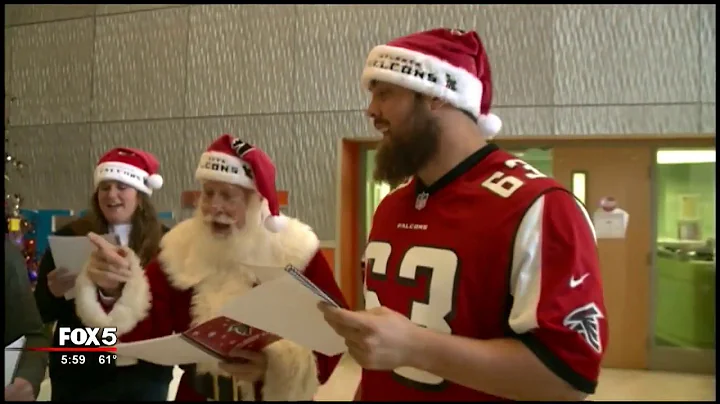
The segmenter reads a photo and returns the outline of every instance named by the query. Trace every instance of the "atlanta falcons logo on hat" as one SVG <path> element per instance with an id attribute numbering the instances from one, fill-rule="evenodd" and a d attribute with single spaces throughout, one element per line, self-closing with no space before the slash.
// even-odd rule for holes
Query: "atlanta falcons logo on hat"
<path id="1" fill-rule="evenodd" d="M 242 156 L 253 148 L 250 144 L 243 142 L 240 138 L 233 140 L 231 146 L 238 156 L 238 157 L 242 157 Z"/>
<path id="2" fill-rule="evenodd" d="M 564 326 L 580 334 L 595 352 L 602 353 L 602 347 L 600 333 L 600 325 L 598 319 L 605 318 L 595 303 L 590 303 L 572 311 L 571 313 L 567 315 L 563 321 Z"/>

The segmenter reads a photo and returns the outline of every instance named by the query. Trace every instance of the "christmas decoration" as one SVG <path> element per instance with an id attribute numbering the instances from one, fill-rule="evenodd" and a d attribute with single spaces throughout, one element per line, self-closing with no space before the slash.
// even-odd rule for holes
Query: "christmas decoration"
<path id="1" fill-rule="evenodd" d="M 22 171 L 25 167 L 25 163 L 18 159 L 11 153 L 9 151 L 12 145 L 10 141 L 9 131 L 10 125 L 9 115 L 10 106 L 15 100 L 15 98 L 5 93 L 5 119 L 4 123 L 5 141 L 5 172 L 6 190 L 7 188 L 7 182 L 11 180 L 10 175 L 10 171 L 8 168 L 8 164 L 18 174 L 22 175 Z M 6 199 L 7 201 L 7 194 Z"/>
<path id="2" fill-rule="evenodd" d="M 10 140 L 9 131 L 9 107 L 16 98 L 9 96 L 6 91 L 5 96 L 5 118 L 4 122 L 5 140 L 5 187 L 6 191 L 5 198 L 6 232 L 6 236 L 20 248 L 25 258 L 28 275 L 33 288 L 37 279 L 37 270 L 38 264 L 34 254 L 36 254 L 35 247 L 36 242 L 34 226 L 22 217 L 20 210 L 23 202 L 21 194 L 7 194 L 8 184 L 11 180 L 11 173 L 17 174 L 22 176 L 22 171 L 25 167 L 25 164 L 9 151 L 13 145 Z"/>

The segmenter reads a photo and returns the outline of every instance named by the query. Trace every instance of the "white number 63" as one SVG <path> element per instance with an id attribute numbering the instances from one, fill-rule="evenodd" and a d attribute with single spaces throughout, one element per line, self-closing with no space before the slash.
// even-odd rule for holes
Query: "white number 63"
<path id="1" fill-rule="evenodd" d="M 449 334 L 453 332 L 446 318 L 454 312 L 456 278 L 458 274 L 458 256 L 451 250 L 420 246 L 413 246 L 407 250 L 404 255 L 397 274 L 398 281 L 413 282 L 424 272 L 429 282 L 428 294 L 423 301 L 411 301 L 408 313 L 401 313 L 408 315 L 411 321 L 416 324 L 436 331 Z M 365 253 L 365 258 L 370 265 L 369 272 L 366 277 L 365 300 L 365 308 L 370 309 L 382 306 L 376 292 L 367 288 L 367 278 L 386 278 L 388 269 L 388 261 L 392 248 L 390 244 L 383 242 L 370 242 L 367 246 Z M 408 381 L 420 388 L 430 388 L 440 386 L 445 380 L 437 376 L 415 368 L 404 367 L 393 370 L 395 374 Z"/>
<path id="2" fill-rule="evenodd" d="M 481 184 L 485 188 L 504 198 L 508 198 L 521 187 L 524 185 L 524 181 L 514 176 L 508 175 L 501 171 L 497 171 Z M 519 164 L 525 171 L 525 178 L 530 179 L 543 178 L 547 176 L 529 164 L 519 159 L 506 160 L 504 164 L 511 169 L 516 168 Z"/>

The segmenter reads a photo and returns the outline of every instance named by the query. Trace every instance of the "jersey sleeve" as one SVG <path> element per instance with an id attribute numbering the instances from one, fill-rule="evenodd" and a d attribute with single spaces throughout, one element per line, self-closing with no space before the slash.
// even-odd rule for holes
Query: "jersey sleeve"
<path id="1" fill-rule="evenodd" d="M 586 209 L 568 191 L 556 189 L 544 194 L 534 201 L 523 217 L 515 237 L 510 287 L 512 302 L 509 318 L 509 327 L 529 349 L 554 373 L 578 390 L 588 394 L 595 393 L 602 358 L 608 343 L 608 329 L 594 229 Z"/>

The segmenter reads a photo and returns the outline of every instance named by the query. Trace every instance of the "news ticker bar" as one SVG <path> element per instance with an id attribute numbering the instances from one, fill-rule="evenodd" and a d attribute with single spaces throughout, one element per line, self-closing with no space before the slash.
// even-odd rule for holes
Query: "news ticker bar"
<path id="1" fill-rule="evenodd" d="M 102 353 L 116 352 L 118 348 L 112 347 L 27 347 L 23 348 L 5 348 L 6 351 L 23 351 L 46 352 L 104 352 Z"/>

